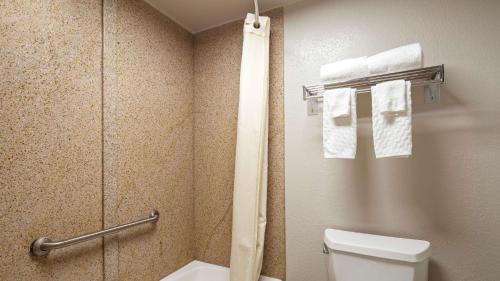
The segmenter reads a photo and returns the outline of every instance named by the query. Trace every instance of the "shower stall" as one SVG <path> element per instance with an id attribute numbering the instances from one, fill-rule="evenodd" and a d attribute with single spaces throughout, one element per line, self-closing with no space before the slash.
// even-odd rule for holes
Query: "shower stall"
<path id="1" fill-rule="evenodd" d="M 0 280 L 171 280 L 183 272 L 190 271 L 182 280 L 199 280 L 199 275 L 228 280 L 231 253 L 232 207 L 235 167 L 240 71 L 242 61 L 244 18 L 247 13 L 255 13 L 255 2 L 241 3 L 228 20 L 215 13 L 211 23 L 202 23 L 201 17 L 191 23 L 204 25 L 179 24 L 166 15 L 162 7 L 167 1 L 109 0 L 65 1 L 7 1 L 0 3 L 0 62 L 2 69 L 0 76 L 0 183 L 0 231 Z M 271 245 L 256 255 L 263 256 L 262 274 L 284 280 L 284 211 L 281 149 L 273 148 L 269 153 L 269 176 L 267 226 L 265 241 Z M 264 4 L 265 12 L 250 26 L 257 30 L 265 30 L 266 22 L 259 19 L 270 19 L 273 25 L 269 58 L 274 66 L 270 73 L 269 103 L 282 104 L 282 57 L 283 10 Z M 270 145 L 282 142 L 283 121 L 275 118 L 268 125 L 275 130 L 269 133 Z M 269 109 L 270 118 L 282 115 L 281 107 Z M 220 9 L 224 3 L 209 3 L 211 8 Z M 260 271 L 259 258 L 252 258 L 256 261 L 255 272 Z"/>

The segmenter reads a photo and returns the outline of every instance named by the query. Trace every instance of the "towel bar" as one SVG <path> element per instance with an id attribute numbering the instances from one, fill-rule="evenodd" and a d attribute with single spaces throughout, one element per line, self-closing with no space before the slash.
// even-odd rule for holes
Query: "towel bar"
<path id="1" fill-rule="evenodd" d="M 315 115 L 319 114 L 318 102 L 322 99 L 325 90 L 348 87 L 357 89 L 356 94 L 366 94 L 371 92 L 371 87 L 379 83 L 394 80 L 403 79 L 412 82 L 412 86 L 424 86 L 426 98 L 425 99 L 427 103 L 435 103 L 440 101 L 440 89 L 439 85 L 444 83 L 444 64 L 436 66 L 421 68 L 398 72 L 370 76 L 346 81 L 333 83 L 321 84 L 317 85 L 303 86 L 303 99 L 308 102 L 308 115 Z"/>
<path id="2" fill-rule="evenodd" d="M 58 249 L 66 247 L 101 237 L 112 234 L 116 233 L 129 228 L 147 223 L 156 223 L 159 219 L 159 212 L 155 210 L 150 213 L 149 218 L 144 219 L 120 225 L 103 230 L 63 240 L 57 241 L 53 241 L 46 237 L 41 237 L 36 239 L 31 243 L 30 250 L 30 255 L 39 257 L 42 256 L 46 256 L 54 249 Z"/>

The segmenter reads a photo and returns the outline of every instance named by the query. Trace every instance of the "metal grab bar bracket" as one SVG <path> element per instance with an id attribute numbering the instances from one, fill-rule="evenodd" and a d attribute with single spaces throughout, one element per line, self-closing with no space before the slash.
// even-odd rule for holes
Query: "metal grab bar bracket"
<path id="1" fill-rule="evenodd" d="M 46 237 L 40 237 L 34 240 L 31 244 L 30 249 L 30 253 L 32 256 L 39 257 L 47 256 L 51 250 L 56 249 L 62 248 L 98 238 L 116 233 L 129 228 L 147 223 L 156 223 L 159 219 L 160 213 L 155 210 L 150 213 L 149 218 L 144 219 L 125 224 L 120 225 L 99 231 L 82 235 L 64 240 L 58 241 L 53 241 Z"/>
<path id="2" fill-rule="evenodd" d="M 53 241 L 46 237 L 41 237 L 39 238 L 38 238 L 31 243 L 30 250 L 30 254 L 33 256 L 45 256 L 49 254 L 50 250 L 42 250 L 41 247 L 43 245 L 46 243 L 49 243 Z"/>

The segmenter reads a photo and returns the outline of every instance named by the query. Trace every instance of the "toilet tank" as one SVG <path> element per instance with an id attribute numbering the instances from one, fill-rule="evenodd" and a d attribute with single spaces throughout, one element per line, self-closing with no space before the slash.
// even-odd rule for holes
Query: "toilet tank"
<path id="1" fill-rule="evenodd" d="M 430 254 L 430 243 L 426 241 L 367 234 L 333 229 L 326 229 L 324 236 L 324 242 L 329 254 L 328 272 L 330 281 L 427 281 L 428 261 Z"/>

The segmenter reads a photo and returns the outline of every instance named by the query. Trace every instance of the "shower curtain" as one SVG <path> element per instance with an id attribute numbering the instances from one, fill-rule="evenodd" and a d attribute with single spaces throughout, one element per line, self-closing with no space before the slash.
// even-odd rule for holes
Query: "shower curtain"
<path id="1" fill-rule="evenodd" d="M 231 281 L 255 281 L 259 279 L 262 263 L 266 223 L 268 135 L 268 100 L 269 78 L 269 47 L 270 21 L 268 17 L 259 17 L 260 27 L 254 28 L 254 14 L 247 14 L 244 25 L 244 35 L 240 79 L 240 88 L 234 184 L 232 241 L 230 270 Z"/>

